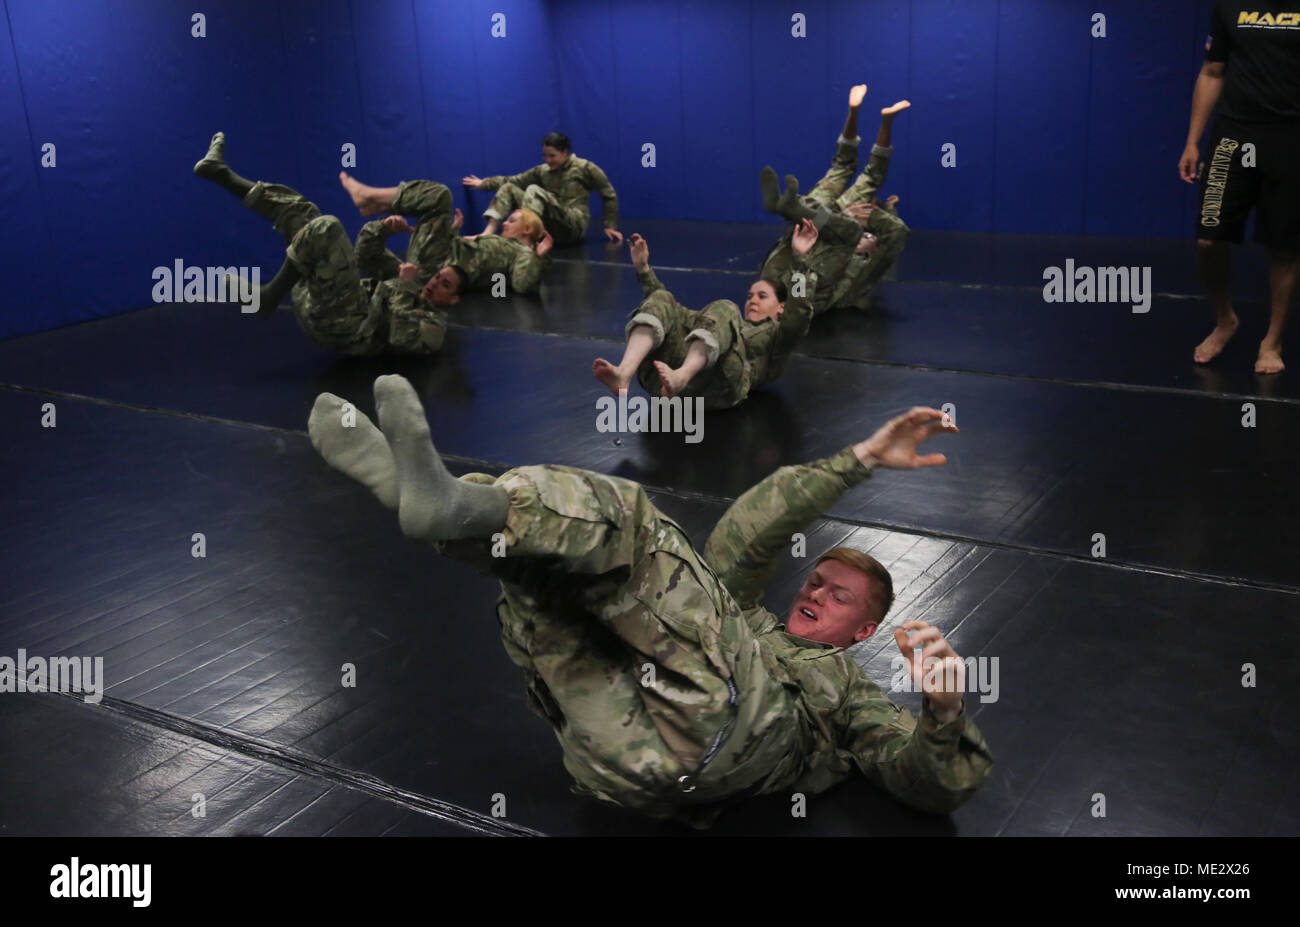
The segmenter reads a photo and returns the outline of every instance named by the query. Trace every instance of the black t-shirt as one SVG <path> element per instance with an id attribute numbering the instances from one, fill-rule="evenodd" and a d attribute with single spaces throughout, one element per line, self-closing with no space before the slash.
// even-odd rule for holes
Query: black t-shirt
<path id="1" fill-rule="evenodd" d="M 1219 102 L 1219 111 L 1222 116 L 1238 121 L 1256 123 L 1300 122 L 1300 0 L 1216 0 L 1211 16 L 1210 33 L 1206 44 L 1205 61 L 1226 62 L 1224 87 Z"/>

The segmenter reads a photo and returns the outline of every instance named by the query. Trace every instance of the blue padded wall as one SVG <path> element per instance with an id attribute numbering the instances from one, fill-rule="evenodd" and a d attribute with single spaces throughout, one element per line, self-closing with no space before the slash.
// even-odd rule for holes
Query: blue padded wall
<path id="1" fill-rule="evenodd" d="M 627 217 L 773 222 L 758 203 L 757 173 L 765 163 L 813 184 L 831 156 L 850 84 L 865 80 L 871 88 L 860 126 L 865 161 L 881 106 L 906 97 L 915 105 L 895 123 L 895 157 L 885 192 L 903 196 L 902 215 L 915 228 L 1014 233 L 1185 237 L 1193 219 L 1195 191 L 1175 177 L 1209 14 L 1210 0 L 1135 0 L 1117 5 L 1069 0 L 671 0 L 294 0 L 278 4 L 229 0 L 206 10 L 206 37 L 191 36 L 193 4 L 170 0 L 3 0 L 6 27 L 0 37 L 0 189 L 5 207 L 3 269 L 8 287 L 0 338 L 150 305 L 153 267 L 170 264 L 278 266 L 283 250 L 276 234 L 222 191 L 193 179 L 188 172 L 216 128 L 229 134 L 229 161 L 245 176 L 295 185 L 355 232 L 362 222 L 337 182 L 343 145 L 355 145 L 357 177 L 382 186 L 425 175 L 451 184 L 473 230 L 490 195 L 460 187 L 463 174 L 515 173 L 540 162 L 539 137 L 557 128 L 610 174 Z M 44 143 L 57 145 L 57 166 L 39 165 Z M 940 164 L 944 144 L 956 145 L 956 168 Z M 1104 39 L 1090 34 L 1097 11 L 1107 15 Z M 644 144 L 655 145 L 655 166 L 643 166 Z M 792 35 L 794 13 L 803 17 L 804 38 Z M 497 16 L 504 16 L 504 37 L 491 34 Z"/>

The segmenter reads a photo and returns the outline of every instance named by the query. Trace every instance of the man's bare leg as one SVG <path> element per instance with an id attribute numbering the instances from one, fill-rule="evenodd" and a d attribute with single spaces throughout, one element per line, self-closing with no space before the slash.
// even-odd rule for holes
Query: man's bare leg
<path id="1" fill-rule="evenodd" d="M 620 391 L 628 389 L 640 365 L 654 348 L 655 344 L 654 330 L 648 325 L 636 325 L 629 334 L 622 359 L 617 366 L 600 357 L 593 362 L 592 372 L 595 378 L 608 387 L 616 397 Z"/>
<path id="2" fill-rule="evenodd" d="M 851 140 L 857 137 L 858 112 L 867 92 L 867 84 L 862 84 L 851 87 L 849 95 L 849 107 L 842 133 L 844 139 Z"/>
<path id="3" fill-rule="evenodd" d="M 361 183 L 342 170 L 339 176 L 342 185 L 349 194 L 353 202 L 363 217 L 389 211 L 397 194 L 398 187 L 377 188 Z"/>
<path id="4" fill-rule="evenodd" d="M 708 348 L 702 340 L 694 339 L 690 343 L 686 357 L 681 366 L 675 369 L 660 361 L 653 362 L 663 384 L 660 395 L 670 398 L 683 392 L 694 377 L 708 365 Z"/>
<path id="5" fill-rule="evenodd" d="M 910 107 L 910 101 L 903 100 L 881 110 L 881 122 L 876 142 L 877 146 L 886 148 L 891 147 L 892 129 L 893 119 L 900 113 Z"/>
<path id="6" fill-rule="evenodd" d="M 1229 288 L 1231 276 L 1231 255 L 1227 242 L 1198 239 L 1198 264 L 1208 297 L 1216 315 L 1216 327 L 1211 333 L 1194 351 L 1194 362 L 1199 363 L 1208 363 L 1220 354 L 1237 329 L 1239 322 L 1234 310 Z"/>
<path id="7" fill-rule="evenodd" d="M 1281 372 L 1285 367 L 1281 357 L 1282 336 L 1290 310 L 1297 274 L 1297 254 L 1293 252 L 1275 252 L 1270 255 L 1271 312 L 1269 328 L 1260 346 L 1255 368 L 1256 374 L 1273 374 Z"/>

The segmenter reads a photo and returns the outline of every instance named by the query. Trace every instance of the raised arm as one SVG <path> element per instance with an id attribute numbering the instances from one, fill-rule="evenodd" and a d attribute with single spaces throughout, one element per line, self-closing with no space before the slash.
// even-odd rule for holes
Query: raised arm
<path id="1" fill-rule="evenodd" d="M 984 738 L 961 704 L 955 715 L 943 711 L 946 723 L 942 722 L 929 695 L 925 696 L 919 722 L 907 711 L 899 708 L 853 664 L 847 671 L 856 675 L 833 719 L 840 748 L 848 752 L 864 776 L 907 805 L 933 813 L 948 813 L 967 801 L 987 778 L 994 759 Z"/>
<path id="2" fill-rule="evenodd" d="M 538 165 L 519 174 L 509 176 L 499 175 L 483 178 L 479 178 L 474 175 L 467 175 L 462 181 L 465 185 L 478 189 L 493 191 L 508 182 L 524 188 L 532 184 L 540 184 L 543 165 Z"/>
<path id="3" fill-rule="evenodd" d="M 844 493 L 868 478 L 877 465 L 890 469 L 913 469 L 943 465 L 947 458 L 941 454 L 917 455 L 918 444 L 938 432 L 956 432 L 956 428 L 945 425 L 943 412 L 919 406 L 885 424 L 870 437 L 826 459 L 807 464 L 781 468 L 742 495 L 721 518 L 704 548 L 704 558 L 743 609 L 757 605 L 781 555 L 791 546 L 792 536 L 824 513 Z"/>
<path id="4" fill-rule="evenodd" d="M 644 297 L 648 297 L 654 292 L 667 289 L 657 277 L 649 263 L 649 248 L 648 243 L 640 234 L 634 233 L 627 239 L 629 246 L 631 259 L 636 272 L 638 283 L 641 285 Z"/>
<path id="5" fill-rule="evenodd" d="M 396 233 L 414 231 L 401 216 L 390 216 L 380 220 L 373 220 L 365 224 L 357 235 L 354 249 L 361 275 L 384 280 L 397 276 L 401 261 L 385 247 L 387 239 Z"/>

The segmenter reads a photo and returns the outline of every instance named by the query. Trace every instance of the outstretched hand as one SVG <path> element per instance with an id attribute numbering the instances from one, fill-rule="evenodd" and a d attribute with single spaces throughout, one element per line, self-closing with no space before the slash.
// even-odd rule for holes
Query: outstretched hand
<path id="1" fill-rule="evenodd" d="M 463 185 L 476 189 L 480 189 L 484 181 L 476 175 L 471 174 L 462 178 Z"/>
<path id="2" fill-rule="evenodd" d="M 804 218 L 795 228 L 792 240 L 792 248 L 795 254 L 802 256 L 807 254 L 819 238 L 819 232 L 811 220 Z"/>
<path id="3" fill-rule="evenodd" d="M 889 469 L 913 469 L 943 465 L 948 460 L 944 454 L 937 453 L 920 456 L 916 453 L 917 447 L 934 434 L 959 432 L 944 412 L 928 407 L 915 407 L 908 412 L 893 419 L 864 441 L 854 446 L 855 455 L 865 464 L 873 464 Z"/>
<path id="4" fill-rule="evenodd" d="M 551 234 L 548 231 L 541 240 L 536 244 L 536 253 L 538 257 L 543 257 L 550 252 L 554 244 Z"/>
<path id="5" fill-rule="evenodd" d="M 459 230 L 462 226 L 464 221 L 464 217 L 462 212 L 459 208 L 455 208 L 451 227 L 453 231 Z"/>
<path id="6" fill-rule="evenodd" d="M 604 233 L 611 245 L 616 246 L 621 245 L 625 237 L 620 232 L 615 229 L 604 229 Z"/>
<path id="7" fill-rule="evenodd" d="M 640 234 L 634 233 L 627 238 L 629 246 L 632 263 L 637 270 L 645 270 L 649 265 L 649 248 L 648 243 Z"/>
<path id="8" fill-rule="evenodd" d="M 960 714 L 965 686 L 965 664 L 940 631 L 926 622 L 913 620 L 904 622 L 900 629 L 894 630 L 894 639 L 907 662 L 916 688 L 925 693 L 940 724 L 951 721 Z M 915 653 L 917 648 L 923 648 L 920 654 Z M 913 632 L 909 638 L 908 630 Z"/>
<path id="9" fill-rule="evenodd" d="M 414 231 L 415 227 L 411 226 L 404 217 L 396 215 L 391 215 L 384 218 L 382 222 L 386 230 L 395 234 L 406 233 Z"/>

